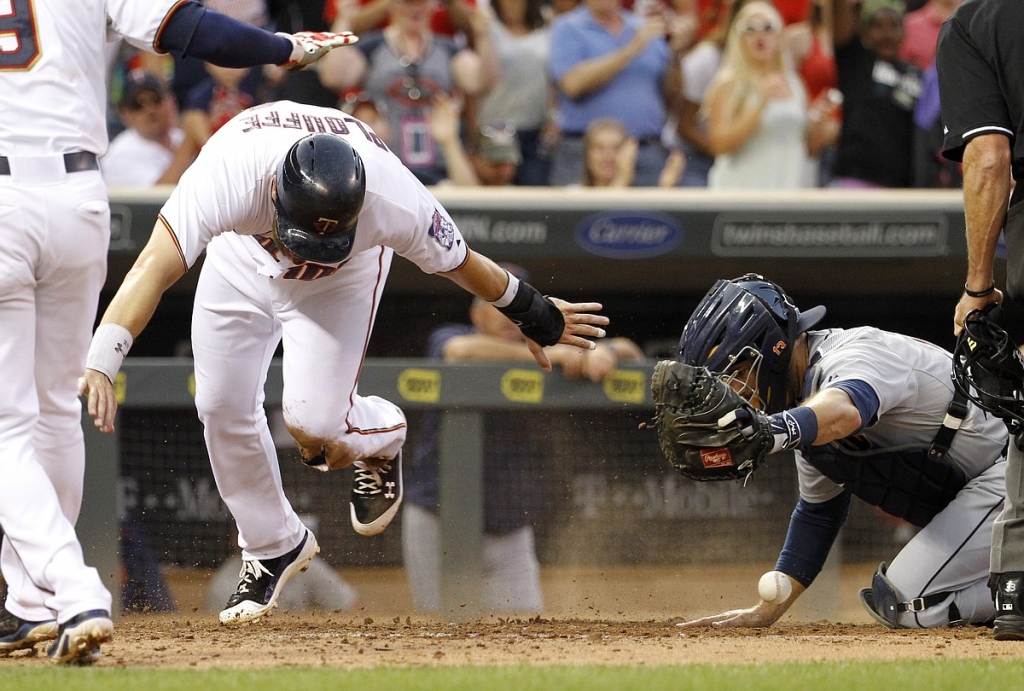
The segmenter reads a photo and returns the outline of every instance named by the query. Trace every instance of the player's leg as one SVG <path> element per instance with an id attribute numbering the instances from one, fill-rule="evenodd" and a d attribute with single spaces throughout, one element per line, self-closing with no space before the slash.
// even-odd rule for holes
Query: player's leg
<path id="1" fill-rule="evenodd" d="M 295 281 L 286 286 L 278 286 L 279 302 L 288 305 L 279 311 L 283 327 L 284 359 L 284 402 L 282 407 L 286 424 L 308 459 L 323 453 L 329 467 L 340 468 L 361 460 L 396 457 L 404 442 L 406 420 L 398 406 L 377 396 L 358 396 L 358 378 L 394 251 L 384 247 L 382 250 L 357 254 L 334 276 L 306 283 Z"/>
<path id="2" fill-rule="evenodd" d="M 486 534 L 484 538 L 482 599 L 485 608 L 492 611 L 536 612 L 544 608 L 540 580 L 540 567 L 536 554 L 534 532 L 532 526 L 524 526 L 500 535 Z"/>
<path id="3" fill-rule="evenodd" d="M 440 525 L 438 517 L 430 511 L 414 503 L 408 503 L 402 513 L 402 546 L 404 567 L 413 597 L 415 607 L 421 611 L 437 611 L 440 607 L 441 576 L 440 549 Z"/>
<path id="4" fill-rule="evenodd" d="M 234 255 L 229 242 L 219 239 L 210 245 L 197 287 L 192 324 L 192 336 L 195 365 L 197 410 L 204 425 L 204 434 L 218 491 L 236 521 L 243 561 L 237 588 L 219 615 L 221 623 L 234 624 L 258 620 L 275 606 L 287 580 L 306 568 L 319 549 L 315 537 L 302 524 L 283 491 L 277 455 L 263 405 L 266 374 L 281 334 L 267 292 L 267 278 L 257 275 L 255 266 L 246 262 L 244 255 Z"/>
<path id="5" fill-rule="evenodd" d="M 244 559 L 276 557 L 296 546 L 303 536 L 301 523 L 282 489 L 278 458 L 263 405 L 265 377 L 281 335 L 266 287 L 267 279 L 256 274 L 255 267 L 240 265 L 225 243 L 212 242 L 197 285 L 192 320 L 192 343 L 196 382 L 196 404 L 218 489 L 237 524 Z"/>
<path id="6" fill-rule="evenodd" d="M 284 344 L 284 381 L 283 410 L 285 421 L 309 465 L 338 468 L 356 464 L 350 512 L 354 529 L 362 535 L 374 535 L 384 530 L 397 511 L 402 499 L 401 450 L 406 438 L 406 418 L 398 406 L 378 396 L 361 396 L 357 394 L 358 377 L 394 251 L 383 248 L 353 256 L 335 275 L 312 282 L 276 287 Z"/>
<path id="7" fill-rule="evenodd" d="M 996 608 L 995 637 L 1002 640 L 1024 640 L 1024 580 L 1024 505 L 1024 453 L 1019 450 L 1016 441 L 1010 440 L 1006 465 L 1006 499 L 993 525 L 991 560 L 992 585 Z"/>
<path id="8" fill-rule="evenodd" d="M 80 505 L 84 456 L 81 432 L 81 414 L 77 396 L 77 377 L 82 371 L 98 295 L 104 272 L 109 221 L 102 179 L 86 174 L 56 186 L 15 188 L 7 175 L 0 183 L 0 225 L 10 231 L 11 242 L 0 259 L 0 367 L 5 384 L 0 390 L 0 522 L 6 534 L 0 560 L 8 586 L 7 610 L 20 619 L 31 621 L 53 620 L 55 613 L 61 623 L 87 610 L 110 610 L 111 598 L 94 569 L 87 567 L 69 518 L 76 517 Z"/>
<path id="9" fill-rule="evenodd" d="M 942 627 L 958 616 L 964 622 L 978 624 L 991 621 L 995 613 L 990 592 L 987 584 L 992 527 L 1003 499 L 1005 463 L 998 463 L 968 483 L 955 499 L 909 542 L 888 567 L 887 577 L 897 589 L 900 602 L 908 602 L 916 598 L 939 598 L 921 611 L 906 611 L 898 616 L 899 625 L 909 627 Z M 949 596 L 937 597 L 945 592 Z"/>

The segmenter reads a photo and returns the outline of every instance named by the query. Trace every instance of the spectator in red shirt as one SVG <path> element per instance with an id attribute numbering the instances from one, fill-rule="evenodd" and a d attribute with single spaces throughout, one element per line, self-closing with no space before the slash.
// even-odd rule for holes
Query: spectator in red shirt
<path id="1" fill-rule="evenodd" d="M 904 37 L 899 56 L 901 60 L 916 65 L 922 72 L 927 70 L 934 60 L 939 30 L 947 18 L 962 4 L 962 0 L 930 0 L 919 9 L 908 13 L 904 19 Z"/>

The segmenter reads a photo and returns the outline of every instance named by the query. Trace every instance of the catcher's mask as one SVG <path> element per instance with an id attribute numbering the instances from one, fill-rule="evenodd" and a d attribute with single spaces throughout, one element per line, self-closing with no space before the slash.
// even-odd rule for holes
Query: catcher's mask
<path id="1" fill-rule="evenodd" d="M 326 134 L 313 134 L 300 139 L 289 149 L 279 167 L 276 180 L 274 240 L 285 253 L 302 260 L 328 264 L 344 261 L 352 251 L 358 218 L 364 200 L 366 181 L 364 165 L 358 153 L 342 138 Z"/>
<path id="2" fill-rule="evenodd" d="M 800 334 L 814 327 L 826 314 L 825 306 L 817 306 L 801 312 L 781 287 L 757 274 L 751 273 L 730 280 L 718 280 L 697 306 L 683 330 L 679 345 L 679 360 L 727 375 L 735 375 L 740 365 L 749 364 L 747 380 L 738 377 L 740 393 L 753 402 L 755 395 L 764 411 L 769 414 L 780 412 L 788 406 L 786 391 L 787 374 L 793 344 Z"/>
<path id="3" fill-rule="evenodd" d="M 953 380 L 957 390 L 982 409 L 1004 420 L 1014 435 L 1024 429 L 1024 362 L 1019 351 L 1003 327 L 1003 309 L 993 302 L 982 309 L 968 313 L 953 352 Z"/>

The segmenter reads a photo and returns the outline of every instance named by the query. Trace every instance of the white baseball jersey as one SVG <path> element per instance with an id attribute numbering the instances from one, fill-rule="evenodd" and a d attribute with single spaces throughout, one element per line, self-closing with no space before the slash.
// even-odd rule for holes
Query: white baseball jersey
<path id="1" fill-rule="evenodd" d="M 0 0 L 0 155 L 38 156 L 73 151 L 88 151 L 101 156 L 106 150 L 108 141 L 106 126 L 107 91 L 105 46 L 108 41 L 123 38 L 137 48 L 156 53 L 154 42 L 165 19 L 182 0 L 73 0 Z"/>
<path id="2" fill-rule="evenodd" d="M 95 570 L 86 566 L 73 526 L 82 500 L 85 456 L 76 379 L 83 371 L 100 290 L 104 282 L 110 225 L 106 188 L 98 171 L 84 167 L 68 173 L 65 153 L 82 152 L 101 155 L 107 150 L 107 40 L 124 37 L 139 48 L 155 52 L 154 41 L 163 23 L 181 0 L 0 0 L 0 156 L 4 157 L 0 183 L 0 234 L 6 248 L 0 259 L 0 419 L 0 521 L 4 532 L 0 565 L 9 589 L 4 607 L 14 615 L 30 621 L 66 620 L 86 610 L 111 610 L 111 596 Z"/>
<path id="3" fill-rule="evenodd" d="M 175 236 L 183 266 L 190 266 L 207 249 L 196 292 L 192 322 L 197 411 L 204 424 L 207 446 L 219 492 L 235 519 L 244 559 L 273 558 L 295 547 L 306 532 L 282 489 L 277 454 L 262 407 L 267 366 L 279 343 L 284 343 L 282 412 L 290 432 L 308 458 L 321 454 L 337 467 L 372 458 L 394 458 L 405 442 L 406 420 L 401 408 L 380 397 L 358 395 L 358 377 L 394 252 L 400 253 L 427 273 L 454 271 L 466 260 L 469 250 L 446 211 L 366 124 L 337 110 L 283 101 L 259 106 L 239 114 L 214 134 L 164 205 L 160 214 Z M 271 236 L 275 210 L 270 192 L 280 164 L 295 141 L 313 133 L 330 133 L 346 139 L 364 161 L 366 193 L 357 223 L 352 254 L 339 264 L 295 263 L 277 251 Z"/>
<path id="4" fill-rule="evenodd" d="M 224 240 L 237 252 L 251 256 L 260 274 L 273 278 L 308 280 L 332 275 L 340 266 L 291 261 L 274 248 L 270 233 L 275 210 L 271 200 L 271 183 L 291 144 L 310 134 L 327 133 L 343 137 L 363 158 L 366 174 L 366 192 L 357 227 L 352 255 L 386 245 L 428 273 L 451 271 L 465 262 L 467 247 L 447 212 L 366 124 L 338 110 L 285 101 L 256 106 L 233 118 L 212 136 L 162 208 L 161 215 L 175 234 L 185 266 L 191 266 L 214 237 L 226 233 Z"/>

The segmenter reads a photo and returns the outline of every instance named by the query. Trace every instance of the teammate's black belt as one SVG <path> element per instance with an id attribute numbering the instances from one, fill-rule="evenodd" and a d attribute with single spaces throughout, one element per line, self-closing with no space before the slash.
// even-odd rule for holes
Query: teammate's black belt
<path id="1" fill-rule="evenodd" d="M 68 173 L 72 173 L 99 169 L 97 157 L 93 153 L 84 151 L 66 153 L 63 155 L 65 170 Z M 4 156 L 0 156 L 0 175 L 10 175 L 11 171 L 9 159 Z"/>

